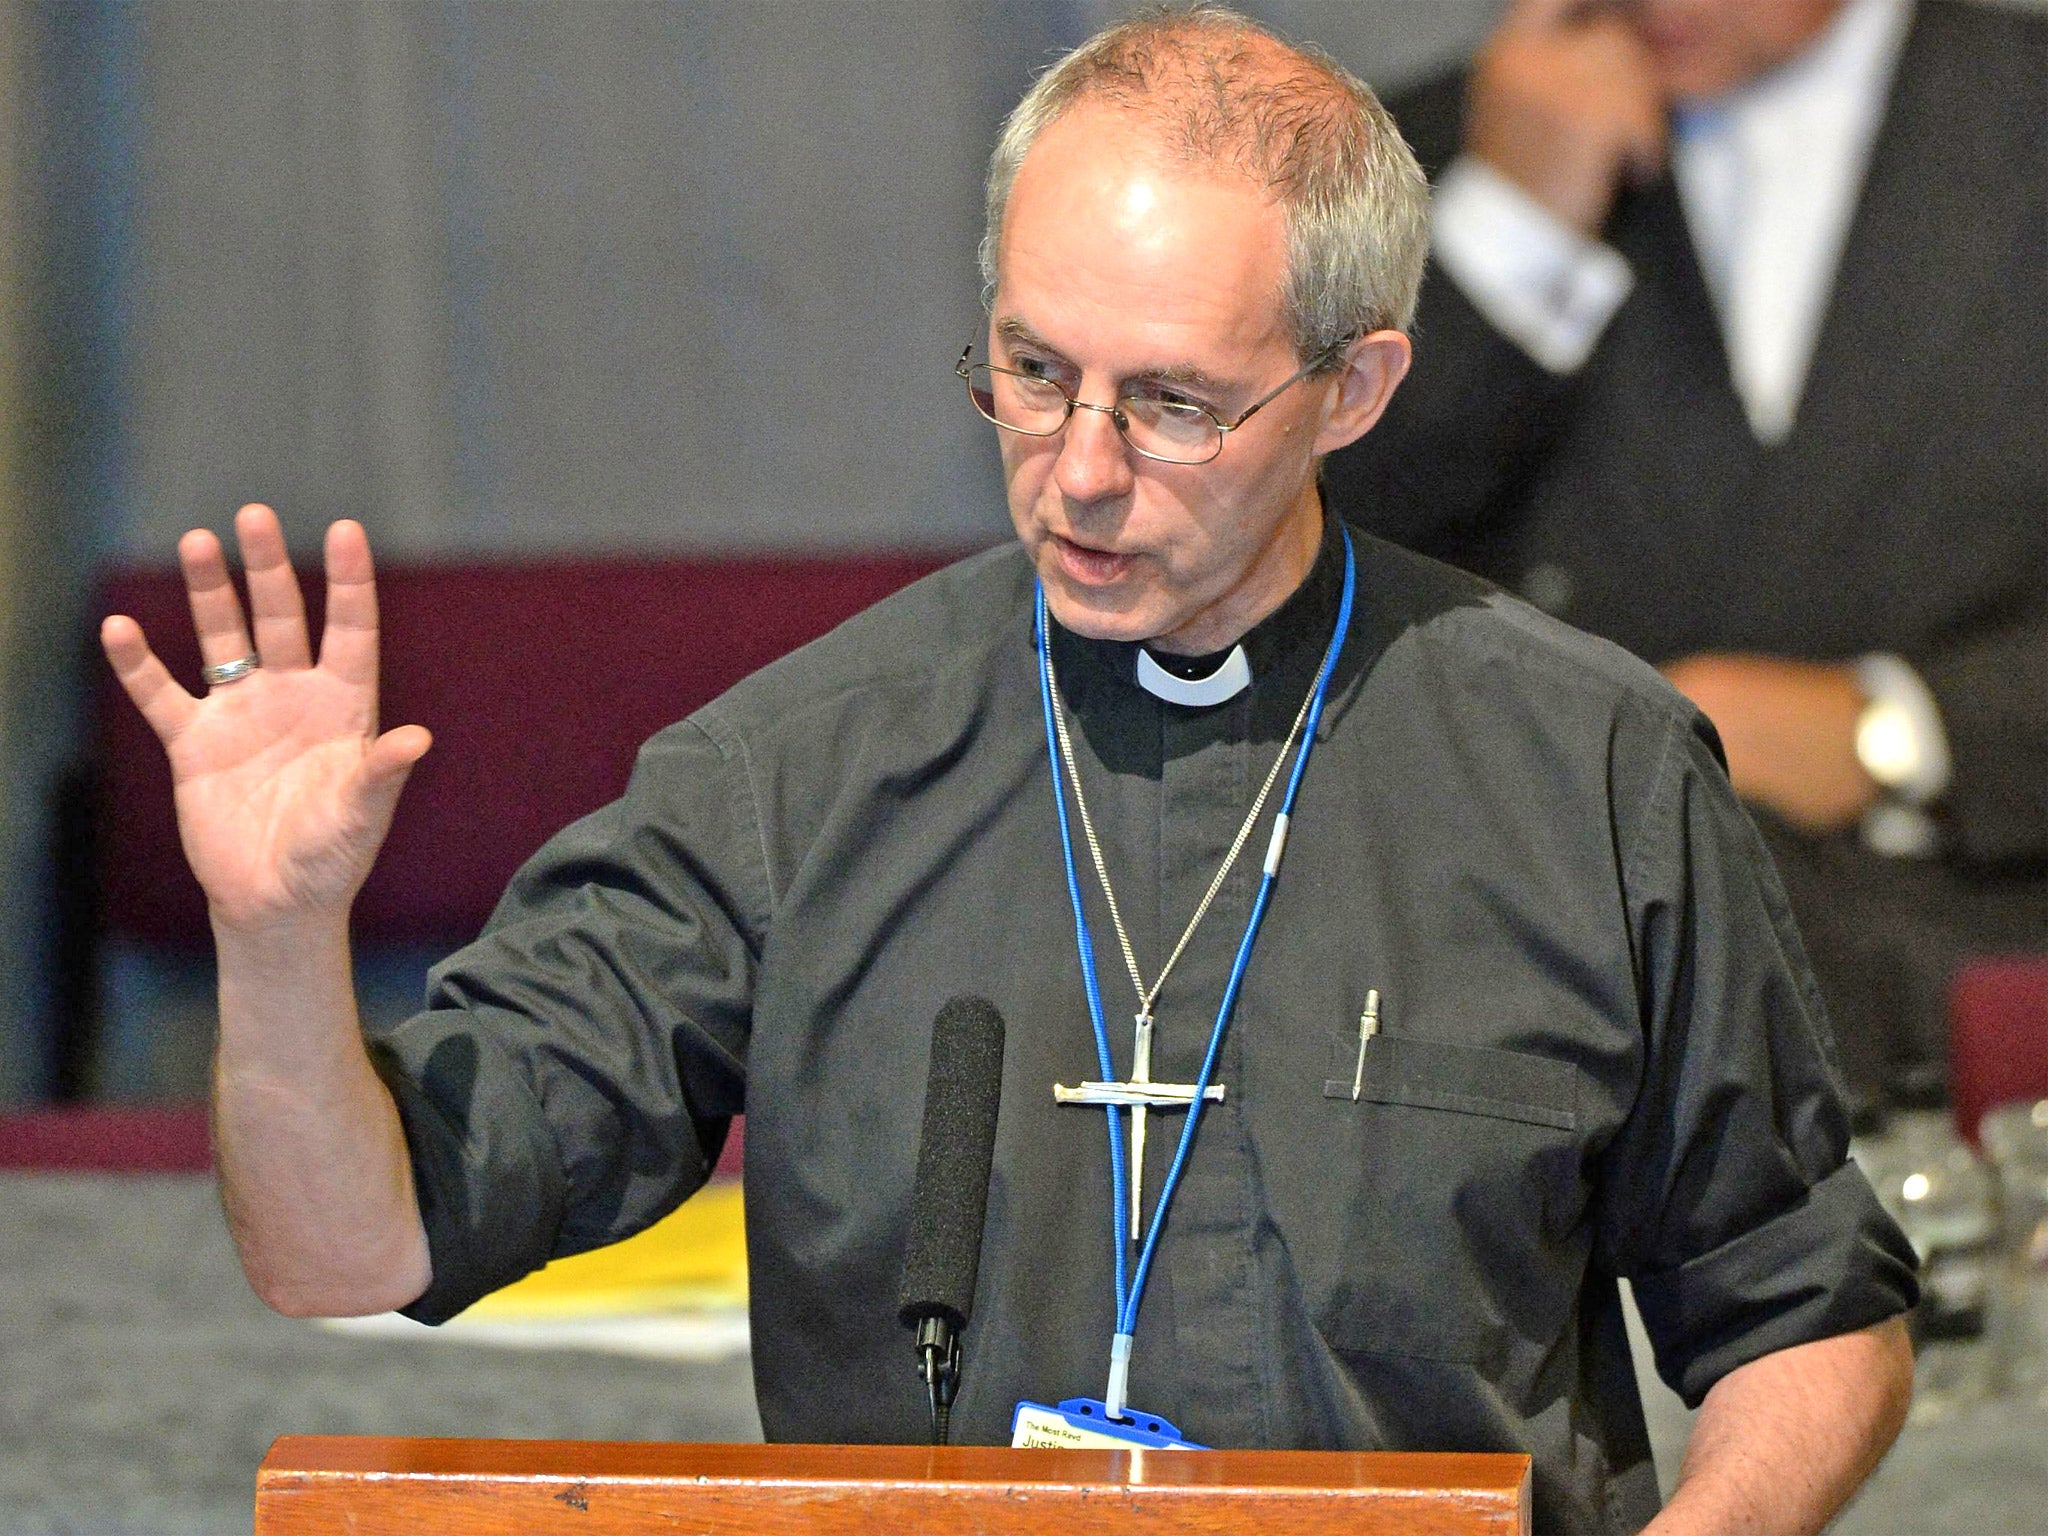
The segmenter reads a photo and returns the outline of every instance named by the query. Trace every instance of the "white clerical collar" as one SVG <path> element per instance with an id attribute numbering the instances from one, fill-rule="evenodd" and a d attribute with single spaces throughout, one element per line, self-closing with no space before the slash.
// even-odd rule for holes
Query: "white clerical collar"
<path id="1" fill-rule="evenodd" d="M 1142 646 L 1137 649 L 1136 677 L 1140 686 L 1155 697 L 1181 706 L 1208 707 L 1228 701 L 1251 685 L 1251 672 L 1243 645 L 1238 643 L 1212 674 L 1200 679 L 1182 679 L 1167 671 Z"/>

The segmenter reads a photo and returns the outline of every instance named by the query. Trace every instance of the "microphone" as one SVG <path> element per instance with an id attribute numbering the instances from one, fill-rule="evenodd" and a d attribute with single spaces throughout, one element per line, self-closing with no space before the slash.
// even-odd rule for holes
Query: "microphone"
<path id="1" fill-rule="evenodd" d="M 930 1403 L 933 1445 L 946 1444 L 950 1409 L 958 1390 L 962 1333 L 969 1319 L 976 1283 L 997 1124 L 1004 1046 L 1004 1021 L 992 1002 L 977 996 L 955 996 L 942 1007 L 934 1022 L 922 1125 L 899 1302 L 899 1321 L 916 1330 L 917 1367 Z"/>

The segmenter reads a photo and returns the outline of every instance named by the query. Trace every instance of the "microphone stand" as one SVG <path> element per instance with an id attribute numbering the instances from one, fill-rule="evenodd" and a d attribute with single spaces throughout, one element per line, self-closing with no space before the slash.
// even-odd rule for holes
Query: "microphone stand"
<path id="1" fill-rule="evenodd" d="M 933 1446 L 942 1446 L 948 1443 L 950 1409 L 958 1390 L 961 1361 L 961 1341 L 950 1324 L 943 1316 L 931 1315 L 919 1320 L 916 1337 L 920 1376 L 925 1383 L 930 1407 Z"/>

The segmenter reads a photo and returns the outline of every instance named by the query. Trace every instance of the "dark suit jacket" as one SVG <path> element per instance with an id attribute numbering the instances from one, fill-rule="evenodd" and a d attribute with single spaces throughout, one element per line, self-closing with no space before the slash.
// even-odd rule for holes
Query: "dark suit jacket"
<path id="1" fill-rule="evenodd" d="M 1493 329 L 1444 274 L 1426 281 L 1413 371 L 1375 432 L 1325 465 L 1330 504 L 1348 519 L 1545 599 L 1562 616 L 1659 662 L 1702 650 L 1745 650 L 1826 661 L 1889 650 L 1912 663 L 1937 695 L 1949 735 L 1956 776 L 1943 808 L 1949 851 L 1944 872 L 1883 869 L 1849 845 L 1821 850 L 1772 828 L 1782 864 L 1823 857 L 1837 868 L 1801 903 L 1802 870 L 1786 871 L 1808 937 L 1824 918 L 1814 903 L 1853 900 L 1839 876 L 1897 886 L 1950 951 L 1909 1000 L 1875 997 L 1870 1006 L 1936 1009 L 1947 963 L 1969 948 L 2048 947 L 2048 353 L 2048 24 L 2015 14 L 1932 0 L 1922 5 L 1906 42 L 1792 435 L 1775 448 L 1755 442 L 1730 383 L 1718 326 L 1670 180 L 1621 197 L 1605 235 L 1631 262 L 1637 285 L 1579 375 L 1554 378 Z M 1395 104 L 1396 115 L 1432 176 L 1460 149 L 1464 79 L 1453 76 Z M 1834 983 L 1838 1014 L 1854 1014 L 1853 983 Z M 1931 1022 L 1921 1021 L 1919 1055 L 1939 1048 Z"/>

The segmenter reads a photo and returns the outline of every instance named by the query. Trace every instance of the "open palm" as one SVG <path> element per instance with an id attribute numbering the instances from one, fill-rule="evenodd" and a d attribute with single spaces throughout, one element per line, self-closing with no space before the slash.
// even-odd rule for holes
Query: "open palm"
<path id="1" fill-rule="evenodd" d="M 267 506 L 242 507 L 235 522 L 251 598 L 247 623 L 217 538 L 199 529 L 181 539 L 179 552 L 203 661 L 213 667 L 254 654 L 262 666 L 195 699 L 171 677 L 132 618 L 112 616 L 102 626 L 102 644 L 124 688 L 163 743 L 171 764 L 182 843 L 218 922 L 234 928 L 257 928 L 347 907 L 369 872 L 407 775 L 432 740 L 425 729 L 414 724 L 378 734 L 378 629 L 374 577 L 367 539 L 359 523 L 332 524 L 326 536 L 327 618 L 317 663 L 312 653 L 302 599 L 276 515 Z"/>

